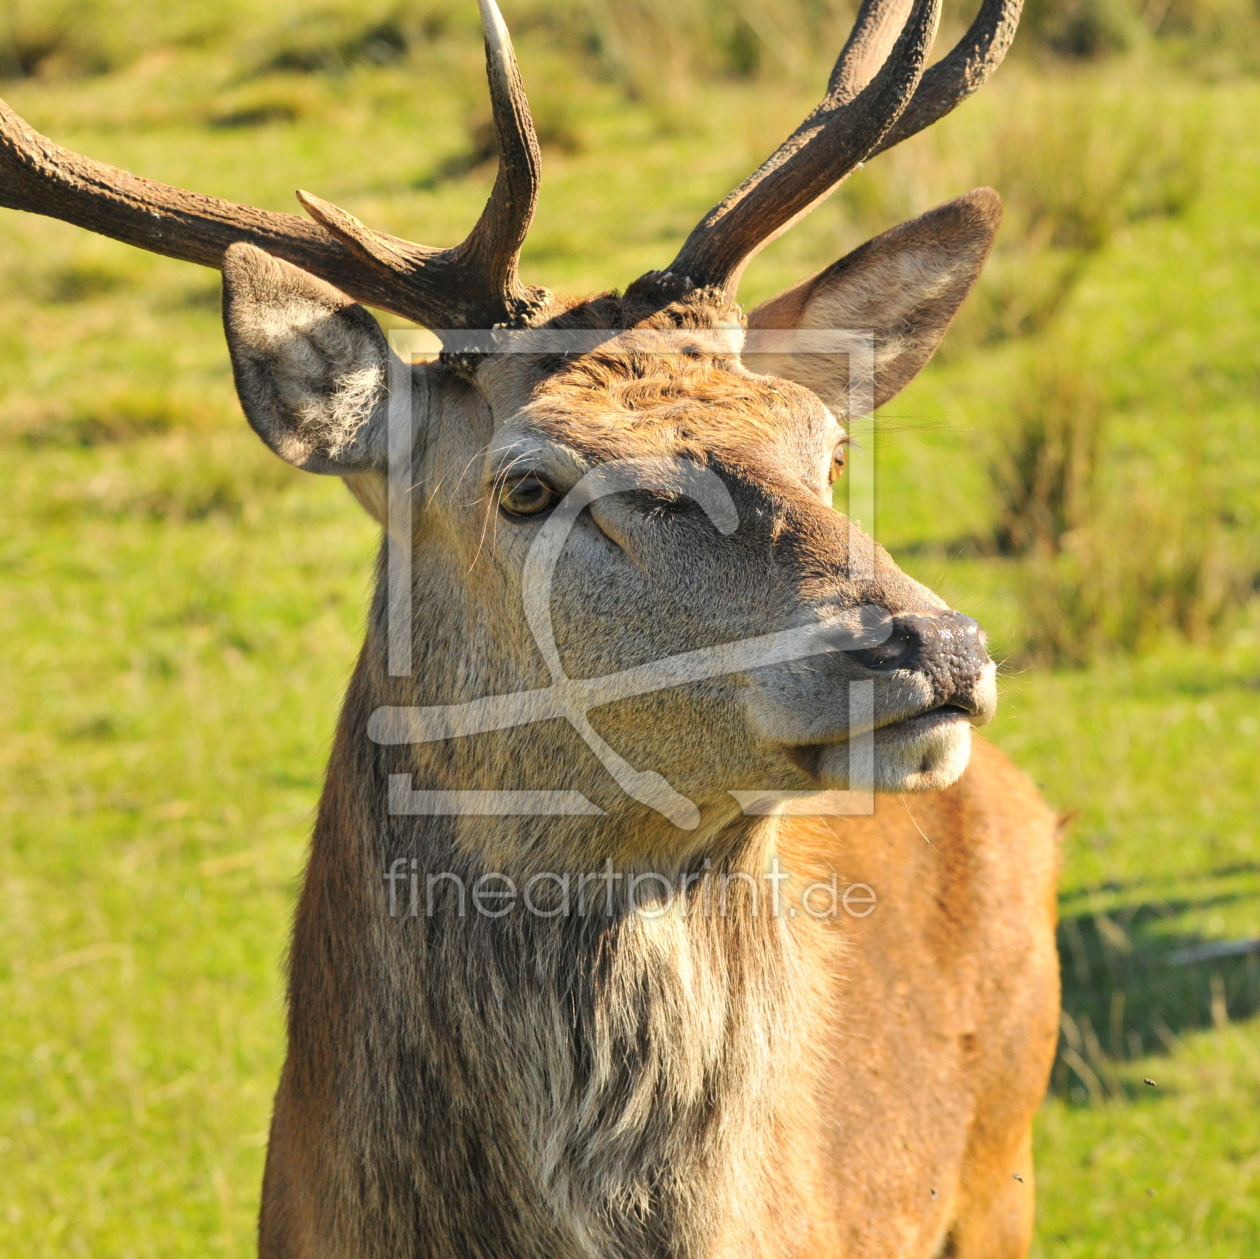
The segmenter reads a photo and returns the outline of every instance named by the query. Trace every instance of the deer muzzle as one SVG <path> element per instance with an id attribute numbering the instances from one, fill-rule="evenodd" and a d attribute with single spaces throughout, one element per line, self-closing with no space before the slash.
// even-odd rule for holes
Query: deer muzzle
<path id="1" fill-rule="evenodd" d="M 951 610 L 932 615 L 902 615 L 894 617 L 888 638 L 879 645 L 847 653 L 851 658 L 875 675 L 905 671 L 922 676 L 930 683 L 931 709 L 957 709 L 974 725 L 984 725 L 993 718 L 996 707 L 995 666 L 986 649 L 984 632 L 975 620 Z"/>

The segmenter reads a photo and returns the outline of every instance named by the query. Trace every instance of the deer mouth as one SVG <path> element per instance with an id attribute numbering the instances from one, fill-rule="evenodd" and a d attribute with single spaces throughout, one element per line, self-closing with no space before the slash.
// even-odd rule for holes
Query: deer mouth
<path id="1" fill-rule="evenodd" d="M 939 705 L 922 713 L 876 728 L 881 731 L 888 732 L 899 730 L 918 731 L 930 726 L 935 726 L 956 721 L 973 724 L 976 714 L 958 703 L 951 702 Z"/>
<path id="2" fill-rule="evenodd" d="M 958 703 L 944 703 L 917 714 L 874 728 L 876 790 L 901 790 L 930 789 L 948 784 L 937 781 L 944 766 L 936 764 L 942 760 L 956 763 L 959 743 L 966 747 L 976 714 Z M 849 743 L 849 735 L 824 742 L 786 746 L 782 750 L 798 769 L 819 786 L 830 786 L 837 776 L 834 762 L 840 760 L 844 778 L 848 778 L 847 751 L 837 757 L 838 750 Z M 924 779 L 924 786 L 918 786 L 913 779 Z M 881 760 L 898 764 L 881 766 Z M 906 763 L 914 762 L 913 770 Z"/>

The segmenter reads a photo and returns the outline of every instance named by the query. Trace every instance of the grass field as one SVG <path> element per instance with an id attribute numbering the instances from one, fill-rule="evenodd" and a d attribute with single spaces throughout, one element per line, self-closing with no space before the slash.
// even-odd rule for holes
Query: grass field
<path id="1" fill-rule="evenodd" d="M 1077 69 L 1016 62 L 959 115 L 871 167 L 754 265 L 743 294 L 759 299 L 892 222 L 984 181 L 998 185 L 1012 208 L 993 270 L 937 361 L 879 420 L 879 534 L 906 566 L 987 625 L 1007 668 L 994 736 L 1073 818 L 1065 839 L 1061 910 L 1066 1012 L 1062 1054 L 1038 1127 L 1039 1257 L 1237 1259 L 1260 1253 L 1260 956 L 1175 965 L 1169 956 L 1207 941 L 1260 937 L 1260 610 L 1247 602 L 1260 532 L 1260 134 L 1260 83 L 1232 73 L 1175 71 L 1144 50 Z M 233 399 L 214 275 L 7 211 L 0 214 L 0 1045 L 0 1254 L 187 1257 L 249 1251 L 270 1101 L 282 1046 L 280 976 L 287 924 L 336 709 L 359 639 L 376 532 L 340 486 L 287 469 L 249 433 Z M 477 161 L 478 47 L 464 27 L 393 57 L 358 55 L 354 31 L 326 38 L 276 6 L 276 35 L 130 33 L 134 56 L 71 43 L 47 56 L 99 58 L 95 76 L 49 69 L 3 86 L 11 105 L 59 142 L 154 177 L 282 210 L 304 186 L 380 226 L 428 243 L 449 244 L 474 220 L 492 173 Z M 524 262 L 528 280 L 578 290 L 619 284 L 669 259 L 685 231 L 804 113 L 809 66 L 766 67 L 762 78 L 689 80 L 659 97 L 566 58 L 545 22 L 526 31 L 521 53 L 546 140 L 544 199 Z M 993 544 L 1002 509 L 991 472 L 1010 417 L 1045 396 L 1049 370 L 1072 410 L 1106 420 L 1087 507 L 1049 559 Z M 1068 668 L 1034 646 L 1103 622 L 1117 627 Z M 1156 571 L 1172 573 L 1167 616 L 1126 630 Z M 1084 589 L 1072 563 L 1099 577 L 1110 603 Z"/>

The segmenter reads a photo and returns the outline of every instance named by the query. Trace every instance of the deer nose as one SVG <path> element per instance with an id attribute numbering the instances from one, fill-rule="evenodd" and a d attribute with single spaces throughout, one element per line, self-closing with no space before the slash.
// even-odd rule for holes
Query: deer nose
<path id="1" fill-rule="evenodd" d="M 984 684 L 992 665 L 979 624 L 971 618 L 951 610 L 930 616 L 900 615 L 892 618 L 891 631 L 887 639 L 877 646 L 850 652 L 851 657 L 873 672 L 912 670 L 926 674 L 931 680 L 938 705 L 954 705 L 972 715 L 987 718 L 992 703 L 988 693 L 992 686 Z"/>

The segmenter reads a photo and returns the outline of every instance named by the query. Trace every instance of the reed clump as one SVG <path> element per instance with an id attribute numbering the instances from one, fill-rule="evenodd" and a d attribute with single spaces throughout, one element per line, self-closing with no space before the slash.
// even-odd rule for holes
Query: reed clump
<path id="1" fill-rule="evenodd" d="M 1031 346 L 1026 368 L 1017 373 L 981 438 L 994 522 L 988 546 L 1003 561 L 1022 609 L 1022 656 L 1031 663 L 1051 667 L 1080 667 L 1109 655 L 1147 652 L 1169 637 L 1208 644 L 1232 629 L 1260 589 L 1260 540 L 1231 507 L 1222 467 L 1205 457 L 1201 432 L 1162 425 L 1164 441 L 1134 439 L 1132 421 L 1108 392 L 1104 378 L 1082 349 L 1074 353 L 1053 341 Z"/>
<path id="2" fill-rule="evenodd" d="M 1237 623 L 1241 612 L 1260 587 L 1260 556 L 1254 543 L 1231 528 L 1227 519 L 1201 496 L 1202 487 L 1184 484 L 1171 490 L 1136 479 L 1123 493 L 1107 500 L 1085 525 L 1067 534 L 1060 550 L 1031 555 L 1018 572 L 1018 587 L 1027 620 L 1027 655 L 1035 664 L 1081 666 L 1112 653 L 1143 653 L 1173 635 L 1195 643 L 1211 642 Z"/>

